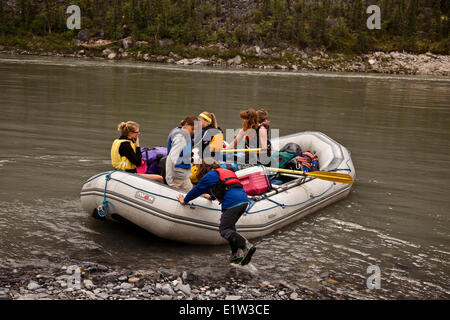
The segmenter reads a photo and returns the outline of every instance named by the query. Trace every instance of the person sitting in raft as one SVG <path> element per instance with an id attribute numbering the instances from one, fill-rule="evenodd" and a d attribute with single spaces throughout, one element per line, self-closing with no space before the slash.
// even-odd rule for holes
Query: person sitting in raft
<path id="1" fill-rule="evenodd" d="M 173 129 L 170 133 L 168 139 L 168 153 L 165 166 L 166 170 L 165 178 L 168 185 L 177 189 L 182 189 L 187 191 L 191 190 L 193 186 L 190 180 L 191 172 L 191 162 L 192 140 L 191 136 L 194 134 L 194 123 L 197 119 L 197 117 L 192 115 L 185 118 L 178 127 Z"/>
<path id="2" fill-rule="evenodd" d="M 198 117 L 198 119 L 201 123 L 202 128 L 201 135 L 194 135 L 194 148 L 199 148 L 199 153 L 203 159 L 203 155 L 207 155 L 214 158 L 216 152 L 220 151 L 222 149 L 223 143 L 224 138 L 222 129 L 218 126 L 216 118 L 214 114 L 204 111 Z"/>
<path id="3" fill-rule="evenodd" d="M 222 204 L 222 213 L 219 228 L 220 235 L 228 241 L 231 249 L 231 254 L 230 263 L 246 265 L 249 261 L 257 248 L 236 231 L 236 223 L 245 211 L 248 205 L 248 198 L 241 183 L 233 171 L 221 168 L 212 158 L 207 158 L 199 165 L 197 174 L 201 181 L 185 196 L 179 193 L 178 199 L 181 204 L 184 205 L 203 194 L 207 193 L 211 194 L 211 200 L 216 199 Z"/>
<path id="4" fill-rule="evenodd" d="M 263 125 L 266 129 L 268 133 L 269 131 L 270 125 L 270 121 L 266 118 L 268 118 L 268 112 L 264 109 L 260 109 L 256 111 L 257 115 L 257 119 L 258 125 Z"/>
<path id="5" fill-rule="evenodd" d="M 199 180 L 196 175 L 197 168 L 197 164 L 199 164 L 203 158 L 212 157 L 218 160 L 222 160 L 222 155 L 220 151 L 223 147 L 224 138 L 222 129 L 218 126 L 215 114 L 205 111 L 198 116 L 198 120 L 201 124 L 201 133 L 198 134 L 195 127 L 193 153 L 193 164 L 191 168 L 192 174 L 190 178 L 192 183 L 197 184 Z"/>
<path id="6" fill-rule="evenodd" d="M 126 122 L 121 122 L 118 126 L 118 130 L 120 133 L 120 137 L 113 142 L 111 149 L 111 158 L 112 166 L 117 170 L 123 170 L 132 173 L 137 173 L 136 167 L 141 165 L 142 154 L 141 154 L 139 138 L 139 124 L 132 121 L 128 121 Z M 163 177 L 155 174 L 139 174 L 139 175 L 151 180 L 163 183 Z"/>
<path id="7" fill-rule="evenodd" d="M 266 155 L 268 159 L 268 164 L 270 160 L 271 147 L 267 129 L 262 124 L 258 124 L 257 119 L 257 112 L 252 108 L 240 112 L 240 115 L 242 123 L 242 129 L 238 133 L 235 139 L 225 149 L 231 149 L 236 148 L 237 145 L 243 141 L 244 141 L 244 148 L 247 149 L 259 148 L 262 150 L 252 155 L 261 155 L 259 156 Z M 251 164 L 257 164 L 256 159 L 252 159 L 250 157 L 249 152 L 245 152 L 245 162 L 249 163 L 250 158 L 251 160 Z"/>

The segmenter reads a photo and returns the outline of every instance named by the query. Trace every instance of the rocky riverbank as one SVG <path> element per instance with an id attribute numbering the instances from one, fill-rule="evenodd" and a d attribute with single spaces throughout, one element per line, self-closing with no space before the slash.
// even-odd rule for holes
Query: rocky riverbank
<path id="1" fill-rule="evenodd" d="M 125 60 L 172 64 L 188 66 L 193 65 L 227 68 L 253 68 L 267 70 L 315 71 L 336 72 L 381 73 L 388 74 L 450 76 L 450 55 L 439 55 L 428 52 L 423 54 L 413 54 L 402 52 L 379 52 L 357 55 L 353 54 L 331 53 L 320 50 L 300 49 L 286 45 L 270 48 L 265 48 L 258 46 L 242 46 L 238 49 L 232 48 L 225 43 L 216 43 L 208 45 L 201 45 L 193 44 L 186 46 L 181 46 L 170 40 L 160 40 L 155 43 L 150 43 L 146 41 L 134 41 L 131 37 L 116 41 L 97 39 L 84 40 L 74 39 L 70 45 L 70 51 L 66 48 L 60 52 L 53 50 L 48 51 L 38 46 L 28 45 L 21 48 L 9 45 L 0 45 L 0 53 L 12 54 L 52 56 L 62 56 L 80 58 L 91 58 L 95 57 L 110 60 Z"/>
<path id="2" fill-rule="evenodd" d="M 16 264 L 10 261 L 0 265 L 0 300 L 131 300 L 274 300 L 333 299 L 343 298 L 330 287 L 336 284 L 330 281 L 323 281 L 323 285 L 319 287 L 309 287 L 293 280 L 280 280 L 273 282 L 262 279 L 254 266 L 250 265 L 246 267 L 235 267 L 231 265 L 184 270 L 161 267 L 156 270 L 137 270 L 125 269 L 93 262 L 58 261 L 57 257 L 49 260 L 43 259 Z M 79 282 L 74 281 L 78 275 Z"/>

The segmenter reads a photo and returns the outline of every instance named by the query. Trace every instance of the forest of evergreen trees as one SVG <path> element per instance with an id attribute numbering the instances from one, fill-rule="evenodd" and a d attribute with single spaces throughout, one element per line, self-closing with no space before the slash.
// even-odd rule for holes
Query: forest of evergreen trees
<path id="1" fill-rule="evenodd" d="M 449 24 L 448 13 L 450 4 L 450 0 L 321 0 L 186 0 L 0 0 L 0 37 L 12 36 L 16 37 L 58 35 L 69 38 L 76 37 L 78 30 L 71 31 L 66 28 L 66 8 L 73 3 L 81 8 L 81 28 L 90 30 L 91 37 L 99 37 L 109 39 L 119 39 L 131 35 L 137 40 L 173 39 L 177 44 L 223 42 L 236 47 L 245 44 L 258 44 L 268 46 L 274 46 L 285 43 L 303 48 L 324 48 L 331 51 L 344 52 L 365 52 L 373 50 L 404 50 L 414 52 L 432 51 L 449 54 Z M 377 4 L 381 9 L 381 30 L 369 30 L 366 26 L 367 15 L 366 10 L 370 4 Z"/>

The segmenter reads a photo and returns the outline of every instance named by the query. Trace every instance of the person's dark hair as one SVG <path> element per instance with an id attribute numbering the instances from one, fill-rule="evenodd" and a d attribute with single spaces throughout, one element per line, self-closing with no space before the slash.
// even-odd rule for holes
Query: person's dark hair
<path id="1" fill-rule="evenodd" d="M 189 115 L 191 116 L 188 116 L 183 120 L 180 122 L 180 126 L 182 127 L 186 125 L 188 125 L 194 127 L 194 123 L 198 118 L 198 117 L 194 115 Z"/>
<path id="2" fill-rule="evenodd" d="M 268 115 L 268 112 L 264 109 L 260 109 L 256 111 L 257 115 L 257 119 L 258 123 L 262 123 L 263 122 L 267 119 Z"/>
<path id="3" fill-rule="evenodd" d="M 205 174 L 212 170 L 214 170 L 220 168 L 219 164 L 212 158 L 207 158 L 203 159 L 201 164 L 198 165 L 197 172 L 197 176 L 198 180 L 202 179 Z"/>

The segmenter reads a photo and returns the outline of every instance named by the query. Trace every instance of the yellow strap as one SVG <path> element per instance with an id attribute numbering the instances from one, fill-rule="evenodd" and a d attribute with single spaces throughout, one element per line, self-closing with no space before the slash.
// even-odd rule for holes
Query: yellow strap
<path id="1" fill-rule="evenodd" d="M 209 122 L 212 122 L 212 119 L 203 113 L 202 112 L 199 116 L 203 118 Z"/>
<path id="2" fill-rule="evenodd" d="M 258 152 L 264 150 L 260 148 L 255 148 L 253 149 L 225 149 L 220 151 L 223 153 L 227 153 L 244 152 Z"/>

